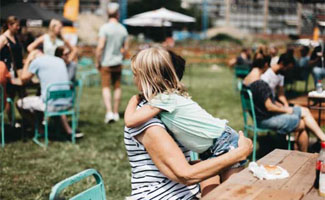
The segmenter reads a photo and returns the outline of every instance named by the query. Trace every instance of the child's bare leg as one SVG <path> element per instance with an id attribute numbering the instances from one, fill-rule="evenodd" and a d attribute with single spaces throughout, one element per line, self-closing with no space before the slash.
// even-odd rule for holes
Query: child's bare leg
<path id="1" fill-rule="evenodd" d="M 236 168 L 229 168 L 224 170 L 220 175 L 220 179 L 221 183 L 227 180 L 232 174 L 237 173 L 243 170 L 245 168 L 243 167 L 240 167 Z"/>

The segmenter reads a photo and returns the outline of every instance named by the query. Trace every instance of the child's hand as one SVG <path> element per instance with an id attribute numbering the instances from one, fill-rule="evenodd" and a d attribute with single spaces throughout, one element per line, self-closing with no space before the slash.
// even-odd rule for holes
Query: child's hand
<path id="1" fill-rule="evenodd" d="M 252 142 L 249 138 L 245 137 L 242 131 L 239 131 L 238 147 L 239 148 L 240 148 L 246 151 L 247 155 L 245 156 L 247 156 L 252 152 L 253 148 Z M 246 159 L 245 157 L 244 159 Z"/>

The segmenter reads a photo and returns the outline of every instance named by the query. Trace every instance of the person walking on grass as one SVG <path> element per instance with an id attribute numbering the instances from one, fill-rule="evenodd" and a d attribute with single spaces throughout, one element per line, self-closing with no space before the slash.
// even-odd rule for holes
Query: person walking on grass
<path id="1" fill-rule="evenodd" d="M 227 120 L 222 120 L 214 117 L 208 113 L 203 109 L 187 95 L 184 87 L 181 83 L 174 67 L 169 52 L 162 48 L 153 47 L 148 49 L 143 50 L 137 54 L 132 58 L 131 67 L 133 71 L 135 82 L 141 94 L 142 95 L 132 97 L 126 109 L 124 118 L 126 126 L 130 128 L 139 126 L 159 114 L 160 119 L 173 134 L 178 141 L 187 148 L 200 154 L 200 158 L 204 160 L 219 156 L 238 147 L 238 133 L 227 125 Z M 241 169 L 246 161 L 245 159 L 231 166 L 224 171 L 226 177 L 230 176 L 232 173 Z M 138 104 L 143 98 L 148 101 L 148 105 L 144 105 L 140 109 L 136 109 Z"/>
<path id="2" fill-rule="evenodd" d="M 121 70 L 122 66 L 123 56 L 126 50 L 126 40 L 128 33 L 124 26 L 119 23 L 118 20 L 119 16 L 118 11 L 119 5 L 116 3 L 110 3 L 108 6 L 108 14 L 109 18 L 108 22 L 101 27 L 99 31 L 99 38 L 97 47 L 96 52 L 96 67 L 101 74 L 102 88 L 102 93 L 103 99 L 106 109 L 106 113 L 104 121 L 106 123 L 119 120 L 119 116 L 118 112 L 121 98 L 121 89 L 120 85 L 121 77 Z M 110 87 L 111 83 L 113 84 L 114 92 L 113 98 L 114 102 L 114 107 L 112 107 L 111 98 L 112 100 Z"/>

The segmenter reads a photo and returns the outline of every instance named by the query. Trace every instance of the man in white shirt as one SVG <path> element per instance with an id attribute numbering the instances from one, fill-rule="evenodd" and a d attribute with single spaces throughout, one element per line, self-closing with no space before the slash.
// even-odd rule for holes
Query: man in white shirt
<path id="1" fill-rule="evenodd" d="M 270 87 L 272 91 L 273 96 L 277 98 L 279 102 L 285 106 L 289 106 L 289 105 L 284 93 L 284 78 L 283 72 L 294 67 L 295 61 L 294 57 L 290 54 L 286 53 L 280 56 L 278 63 L 270 67 L 261 77 L 261 79 L 267 83 Z"/>

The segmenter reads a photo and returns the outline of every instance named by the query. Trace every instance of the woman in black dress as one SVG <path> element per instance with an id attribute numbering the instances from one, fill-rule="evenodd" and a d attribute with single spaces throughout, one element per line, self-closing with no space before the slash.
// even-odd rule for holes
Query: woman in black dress
<path id="1" fill-rule="evenodd" d="M 11 78 L 17 78 L 20 76 L 21 70 L 23 66 L 23 48 L 17 37 L 20 27 L 20 23 L 18 19 L 14 16 L 9 16 L 6 22 L 2 28 L 2 33 L 0 36 L 0 60 L 4 62 L 7 68 L 11 75 Z M 14 100 L 14 98 L 18 92 L 21 94 L 23 94 L 22 88 L 8 83 L 7 86 L 7 92 L 8 96 Z M 8 106 L 6 109 L 10 109 Z M 7 113 L 10 114 L 10 112 Z M 11 117 L 8 118 L 11 119 Z"/>
<path id="2" fill-rule="evenodd" d="M 20 28 L 19 20 L 15 17 L 14 16 L 10 16 L 7 20 L 3 27 L 2 33 L 0 36 L 0 60 L 4 61 L 5 62 L 8 69 L 8 71 L 15 71 L 15 76 L 19 75 L 17 73 L 18 70 L 22 69 L 22 46 L 18 40 L 17 35 Z"/>

